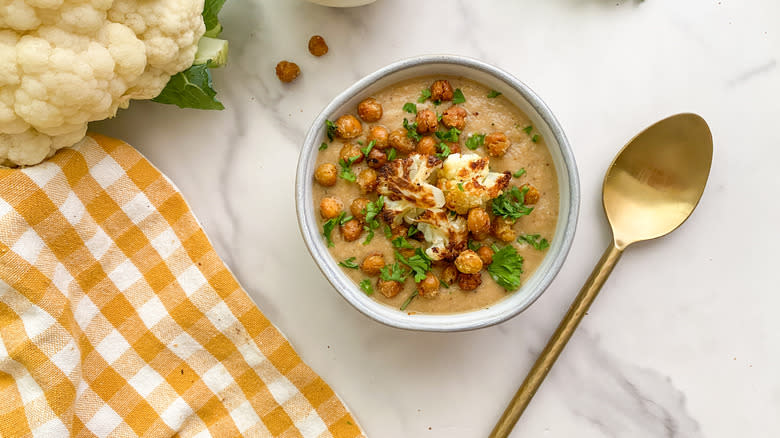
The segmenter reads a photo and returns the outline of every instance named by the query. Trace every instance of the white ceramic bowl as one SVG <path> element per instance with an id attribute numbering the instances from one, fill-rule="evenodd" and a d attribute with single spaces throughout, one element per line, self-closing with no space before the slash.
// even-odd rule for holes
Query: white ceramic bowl
<path id="1" fill-rule="evenodd" d="M 365 77 L 335 97 L 315 119 L 305 139 L 298 163 L 295 192 L 298 221 L 305 243 L 322 272 L 339 293 L 358 310 L 379 322 L 398 328 L 429 331 L 455 331 L 475 329 L 492 325 L 507 320 L 530 306 L 545 290 L 559 271 L 569 251 L 576 228 L 580 198 L 578 177 L 574 158 L 564 132 L 550 110 L 534 92 L 518 79 L 504 71 L 475 59 L 449 55 L 427 55 L 395 62 Z M 506 298 L 486 308 L 455 314 L 412 314 L 383 305 L 364 294 L 351 279 L 347 277 L 330 254 L 321 235 L 316 218 L 317 210 L 313 202 L 312 187 L 318 146 L 323 142 L 325 119 L 334 119 L 344 113 L 354 113 L 357 105 L 361 100 L 390 85 L 406 79 L 437 74 L 466 77 L 499 91 L 529 116 L 533 125 L 546 140 L 557 172 L 560 196 L 559 217 L 554 237 L 542 263 L 517 291 L 509 293 Z"/>

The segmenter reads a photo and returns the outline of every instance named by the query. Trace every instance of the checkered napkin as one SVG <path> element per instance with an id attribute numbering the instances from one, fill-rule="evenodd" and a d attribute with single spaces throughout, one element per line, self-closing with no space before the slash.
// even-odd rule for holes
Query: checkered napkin
<path id="1" fill-rule="evenodd" d="M 288 342 L 260 312 L 216 254 L 179 191 L 139 153 L 125 143 L 94 134 L 78 147 L 62 150 L 45 163 L 26 169 L 0 169 L 0 437 L 117 436 L 250 437 L 362 437 L 362 431 L 330 387 L 301 360 Z"/>

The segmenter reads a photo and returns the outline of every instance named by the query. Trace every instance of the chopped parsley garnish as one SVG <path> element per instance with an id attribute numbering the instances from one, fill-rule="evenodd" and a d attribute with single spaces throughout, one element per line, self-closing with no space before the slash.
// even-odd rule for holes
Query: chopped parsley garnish
<path id="1" fill-rule="evenodd" d="M 443 115 L 444 114 L 438 113 L 438 111 L 436 112 L 437 116 L 437 121 L 440 122 L 441 122 Z"/>
<path id="2" fill-rule="evenodd" d="M 384 228 L 384 233 L 385 237 L 389 240 L 392 239 L 392 232 L 391 228 L 387 225 L 385 225 Z"/>
<path id="3" fill-rule="evenodd" d="M 531 142 L 537 143 L 540 137 L 538 134 L 534 134 L 531 139 L 533 141 Z"/>
<path id="4" fill-rule="evenodd" d="M 447 283 L 442 280 L 439 280 L 440 284 L 440 286 L 446 288 L 444 289 L 449 289 L 450 287 Z"/>
<path id="5" fill-rule="evenodd" d="M 359 284 L 360 288 L 367 296 L 371 296 L 374 292 L 374 290 L 370 279 L 364 279 Z"/>
<path id="6" fill-rule="evenodd" d="M 319 150 L 321 151 L 327 149 L 328 145 L 328 144 L 324 142 L 319 146 Z"/>
<path id="7" fill-rule="evenodd" d="M 365 240 L 363 241 L 363 245 L 368 245 L 371 241 L 375 235 L 374 230 L 367 225 L 364 225 L 364 229 L 367 233 Z"/>
<path id="8" fill-rule="evenodd" d="M 364 229 L 367 233 L 366 238 L 362 244 L 367 245 L 373 238 L 375 233 L 374 232 L 380 225 L 376 217 L 381 211 L 384 204 L 384 200 L 383 196 L 379 196 L 377 200 L 366 205 L 366 213 Z"/>
<path id="9" fill-rule="evenodd" d="M 447 131 L 438 131 L 435 133 L 436 137 L 443 141 L 454 143 L 458 142 L 461 131 L 454 127 Z M 415 128 L 416 130 L 416 123 Z"/>
<path id="10" fill-rule="evenodd" d="M 405 301 L 398 310 L 405 310 L 414 298 L 419 294 L 418 290 L 415 290 Z"/>
<path id="11" fill-rule="evenodd" d="M 440 143 L 437 148 L 441 151 L 435 155 L 437 157 L 441 159 L 446 159 L 451 153 L 451 151 L 449 147 L 444 143 Z"/>
<path id="12" fill-rule="evenodd" d="M 505 217 L 509 219 L 515 220 L 532 212 L 533 207 L 529 207 L 524 204 L 526 194 L 529 190 L 529 186 L 524 186 L 521 190 L 516 187 L 511 188 L 492 200 L 492 210 L 495 215 Z"/>
<path id="13" fill-rule="evenodd" d="M 356 257 L 350 257 L 338 263 L 341 266 L 352 269 L 358 269 L 359 266 L 355 262 Z"/>
<path id="14" fill-rule="evenodd" d="M 323 236 L 326 238 L 327 246 L 332 248 L 334 244 L 331 238 L 331 235 L 334 228 L 341 223 L 342 219 L 344 219 L 346 212 L 341 212 L 338 216 L 330 219 L 323 224 Z"/>
<path id="15" fill-rule="evenodd" d="M 346 216 L 342 218 L 339 222 L 339 225 L 343 225 L 352 220 L 353 219 L 354 219 L 352 215 L 348 216 Z"/>
<path id="16" fill-rule="evenodd" d="M 534 126 L 530 125 L 526 127 L 521 130 L 527 134 L 530 134 L 532 131 Z"/>
<path id="17" fill-rule="evenodd" d="M 403 105 L 403 111 L 413 114 L 417 114 L 417 109 L 416 104 L 409 102 L 408 102 Z"/>
<path id="18" fill-rule="evenodd" d="M 458 104 L 467 102 L 464 95 L 460 88 L 456 88 L 453 94 L 453 98 L 452 100 L 453 104 Z"/>
<path id="19" fill-rule="evenodd" d="M 473 240 L 468 240 L 468 248 L 473 251 L 476 251 L 481 248 L 481 245 L 475 241 Z"/>
<path id="20" fill-rule="evenodd" d="M 387 155 L 387 160 L 390 161 L 394 160 L 396 158 L 397 154 L 397 150 L 394 148 L 389 148 Z"/>
<path id="21" fill-rule="evenodd" d="M 431 93 L 430 89 L 426 88 L 421 91 L 421 95 L 420 96 L 417 100 L 418 103 L 422 103 L 424 102 L 431 97 Z"/>
<path id="22" fill-rule="evenodd" d="M 410 123 L 405 117 L 403 120 L 403 126 L 407 131 L 407 137 L 412 139 L 416 141 L 420 140 L 422 136 L 417 132 L 417 123 L 415 122 Z"/>
<path id="23" fill-rule="evenodd" d="M 427 277 L 427 272 L 431 270 L 431 264 L 432 260 L 419 248 L 415 248 L 415 254 L 407 259 L 397 251 L 395 253 L 395 258 L 405 265 L 409 267 L 414 275 L 414 281 L 418 283 Z"/>
<path id="24" fill-rule="evenodd" d="M 364 142 L 361 140 L 357 140 L 356 143 L 362 146 L 364 145 Z"/>
<path id="25" fill-rule="evenodd" d="M 522 235 L 516 240 L 519 242 L 525 242 L 531 245 L 537 250 L 543 250 L 551 246 L 546 238 L 540 238 L 540 234 L 531 234 L 529 235 Z"/>
<path id="26" fill-rule="evenodd" d="M 356 160 L 360 158 L 360 156 L 353 156 L 355 157 L 350 157 L 346 160 L 342 159 L 338 162 L 341 168 L 340 174 L 339 172 L 339 177 L 345 180 L 352 182 L 356 182 L 356 176 L 352 170 L 351 166 Z"/>
<path id="27" fill-rule="evenodd" d="M 370 152 L 373 148 L 375 146 L 376 142 L 375 140 L 371 140 L 366 147 L 360 149 L 364 156 L 367 158 Z"/>
<path id="28" fill-rule="evenodd" d="M 526 174 L 526 170 L 523 168 L 520 169 L 511 175 L 515 178 L 519 178 Z"/>
<path id="29" fill-rule="evenodd" d="M 404 236 L 399 236 L 397 237 L 391 241 L 394 247 L 401 249 L 412 249 L 414 248 L 407 240 Z"/>
<path id="30" fill-rule="evenodd" d="M 380 271 L 380 278 L 384 281 L 395 281 L 402 282 L 407 278 L 408 273 L 403 270 L 399 265 L 398 260 L 391 265 L 385 265 Z"/>
<path id="31" fill-rule="evenodd" d="M 491 90 L 487 95 L 488 98 L 495 98 L 501 95 L 502 95 L 502 93 L 495 90 Z"/>
<path id="32" fill-rule="evenodd" d="M 492 262 L 488 267 L 487 270 L 494 280 L 507 291 L 511 291 L 515 290 L 520 286 L 521 282 L 520 276 L 523 272 L 523 257 L 518 254 L 515 248 L 511 245 L 507 245 L 500 249 L 495 245 L 492 246 L 494 252 Z"/>
<path id="33" fill-rule="evenodd" d="M 335 123 L 331 121 L 326 119 L 325 123 L 326 127 L 326 134 L 329 140 L 329 141 L 333 141 L 335 132 L 336 132 L 336 127 Z"/>
<path id="34" fill-rule="evenodd" d="M 484 144 L 485 134 L 472 134 L 465 142 L 466 147 L 471 150 L 475 150 L 480 146 Z"/>
<path id="35" fill-rule="evenodd" d="M 407 237 L 411 237 L 415 235 L 416 233 L 420 232 L 418 228 L 414 224 L 410 226 L 407 233 Z"/>
<path id="36" fill-rule="evenodd" d="M 462 192 L 464 191 L 463 183 L 462 182 L 458 182 L 457 184 L 457 188 Z"/>

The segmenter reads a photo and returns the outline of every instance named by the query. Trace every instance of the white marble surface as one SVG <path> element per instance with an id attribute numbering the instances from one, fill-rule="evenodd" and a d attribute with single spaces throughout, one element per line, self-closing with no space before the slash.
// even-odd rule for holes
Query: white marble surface
<path id="1" fill-rule="evenodd" d="M 337 389 L 371 437 L 485 437 L 607 243 L 609 235 L 600 204 L 600 186 L 604 169 L 625 141 L 646 125 L 675 112 L 697 111 L 711 123 L 716 149 L 710 183 L 695 214 L 681 229 L 665 239 L 631 248 L 615 271 L 593 308 L 514 432 L 514 437 L 780 437 L 780 280 L 777 275 L 780 245 L 780 177 L 780 38 L 777 25 L 780 3 L 770 0 L 644 0 L 453 1 L 381 0 L 370 6 L 345 10 L 324 8 L 297 0 L 229 0 L 222 17 L 231 46 L 230 65 L 215 76 L 225 112 L 197 112 L 149 103 L 135 104 L 112 121 L 93 125 L 93 129 L 123 138 L 141 150 L 180 187 L 219 251 L 263 311 L 286 333 L 306 361 Z M 583 198 L 578 233 L 563 271 L 535 306 L 506 324 L 474 332 L 451 334 L 412 333 L 384 327 L 361 316 L 342 300 L 319 273 L 300 239 L 294 214 L 293 181 L 299 146 L 312 118 L 333 96 L 361 76 L 404 56 L 440 52 L 473 56 L 508 70 L 533 87 L 554 110 L 571 140 L 580 170 Z M 298 62 L 304 73 L 294 84 L 284 85 L 276 80 L 272 67 L 282 58 Z M 332 51 L 318 60 L 305 50 L 309 35 L 323 34 Z"/>

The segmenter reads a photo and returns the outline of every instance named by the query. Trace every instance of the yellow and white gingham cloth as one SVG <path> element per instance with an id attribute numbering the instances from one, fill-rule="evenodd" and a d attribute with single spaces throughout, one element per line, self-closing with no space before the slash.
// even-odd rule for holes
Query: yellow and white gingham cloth
<path id="1" fill-rule="evenodd" d="M 138 437 L 363 437 L 355 420 L 329 386 L 301 360 L 288 342 L 262 314 L 221 261 L 178 190 L 140 154 L 125 143 L 93 134 L 83 145 L 60 151 L 45 163 L 26 169 L 0 169 L 0 437 Z"/>

